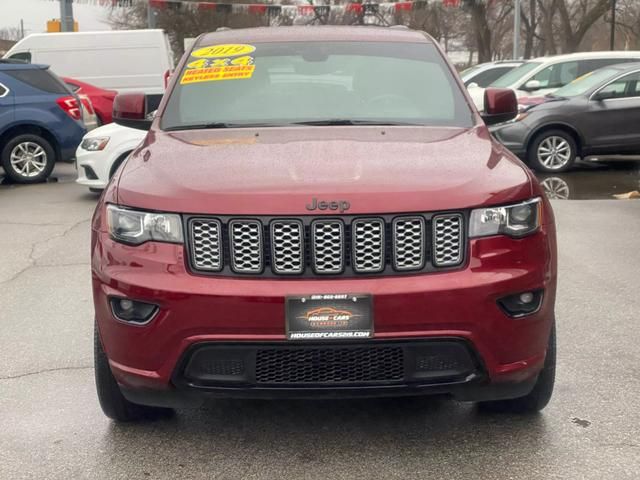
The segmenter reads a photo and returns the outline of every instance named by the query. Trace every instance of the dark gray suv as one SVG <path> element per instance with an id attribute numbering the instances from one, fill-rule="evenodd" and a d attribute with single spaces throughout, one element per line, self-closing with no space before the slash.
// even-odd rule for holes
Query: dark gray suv
<path id="1" fill-rule="evenodd" d="M 532 168 L 545 172 L 559 172 L 569 170 L 577 157 L 584 157 L 592 155 L 629 154 L 640 154 L 640 62 L 605 67 L 585 75 L 553 93 L 543 97 L 531 98 L 515 120 L 491 128 L 492 134 L 514 153 L 525 159 Z"/>

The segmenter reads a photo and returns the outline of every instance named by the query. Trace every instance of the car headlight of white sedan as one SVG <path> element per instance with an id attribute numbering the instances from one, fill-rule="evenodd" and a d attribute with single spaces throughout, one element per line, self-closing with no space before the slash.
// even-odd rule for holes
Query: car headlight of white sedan
<path id="1" fill-rule="evenodd" d="M 104 149 L 107 145 L 111 137 L 91 137 L 89 138 L 84 138 L 80 146 L 83 149 L 89 151 L 100 151 Z"/>

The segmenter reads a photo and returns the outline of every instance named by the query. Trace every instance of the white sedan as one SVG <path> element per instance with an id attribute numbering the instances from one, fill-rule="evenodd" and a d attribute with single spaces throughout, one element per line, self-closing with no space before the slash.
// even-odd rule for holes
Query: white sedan
<path id="1" fill-rule="evenodd" d="M 120 165 L 142 141 L 146 135 L 146 131 L 121 126 L 114 123 L 111 123 L 95 129 L 86 134 L 76 152 L 78 175 L 77 183 L 88 187 L 93 192 L 100 192 L 106 187 L 110 179 Z"/>

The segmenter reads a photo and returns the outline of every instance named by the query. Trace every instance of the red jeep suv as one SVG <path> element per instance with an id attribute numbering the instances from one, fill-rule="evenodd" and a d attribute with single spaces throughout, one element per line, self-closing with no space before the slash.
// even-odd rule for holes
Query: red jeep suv
<path id="1" fill-rule="evenodd" d="M 105 415 L 122 422 L 168 413 L 172 407 L 197 406 L 210 397 L 311 398 L 444 394 L 499 410 L 538 411 L 548 403 L 553 389 L 555 366 L 554 306 L 556 287 L 556 245 L 553 212 L 529 169 L 490 137 L 486 125 L 514 118 L 517 108 L 513 92 L 487 89 L 485 118 L 478 115 L 457 75 L 436 42 L 421 31 L 367 27 L 285 27 L 226 31 L 202 35 L 180 62 L 156 115 L 150 120 L 142 93 L 117 96 L 113 115 L 120 124 L 149 130 L 146 139 L 115 175 L 99 201 L 92 224 L 92 273 L 96 323 L 95 354 L 97 392 Z"/>

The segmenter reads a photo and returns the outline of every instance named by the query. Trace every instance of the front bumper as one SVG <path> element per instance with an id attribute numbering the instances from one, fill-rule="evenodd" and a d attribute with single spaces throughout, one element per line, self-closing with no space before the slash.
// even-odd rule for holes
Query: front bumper
<path id="1" fill-rule="evenodd" d="M 76 161 L 78 173 L 77 183 L 90 188 L 104 189 L 109 181 L 109 177 L 110 169 L 113 163 L 112 156 L 107 146 L 106 150 L 98 151 L 88 151 L 78 146 L 76 153 Z M 94 176 L 97 178 L 89 178 Z"/>
<path id="2" fill-rule="evenodd" d="M 555 285 L 555 244 L 553 227 L 545 225 L 537 234 L 518 240 L 500 236 L 469 241 L 469 263 L 459 270 L 419 275 L 328 279 L 278 279 L 196 276 L 187 271 L 184 248 L 180 245 L 148 243 L 136 248 L 115 243 L 102 231 L 94 231 L 92 267 L 94 300 L 99 331 L 113 372 L 125 395 L 134 402 L 150 404 L 193 404 L 208 396 L 261 397 L 375 396 L 438 393 L 448 393 L 465 400 L 509 398 L 526 394 L 543 365 L 549 333 L 554 319 Z M 287 342 L 285 332 L 285 296 L 327 293 L 367 293 L 373 296 L 375 338 L 363 345 L 397 341 L 413 343 L 453 339 L 468 346 L 475 367 L 463 374 L 436 378 L 403 378 L 390 384 L 379 381 L 341 385 L 295 384 L 259 385 L 249 377 L 237 382 L 194 383 L 184 373 L 184 365 L 193 349 L 207 345 L 229 345 L 233 347 L 313 345 Z M 118 321 L 113 317 L 108 304 L 109 296 L 126 297 L 158 304 L 161 310 L 147 326 L 136 326 Z M 495 302 L 505 295 L 544 288 L 545 294 L 541 308 L 530 316 L 518 319 L 509 318 Z"/>
<path id="3" fill-rule="evenodd" d="M 521 158 L 525 158 L 527 153 L 527 144 L 531 127 L 527 125 L 526 120 L 524 121 L 507 123 L 495 126 L 489 128 L 490 132 L 496 139 L 513 153 Z"/>

